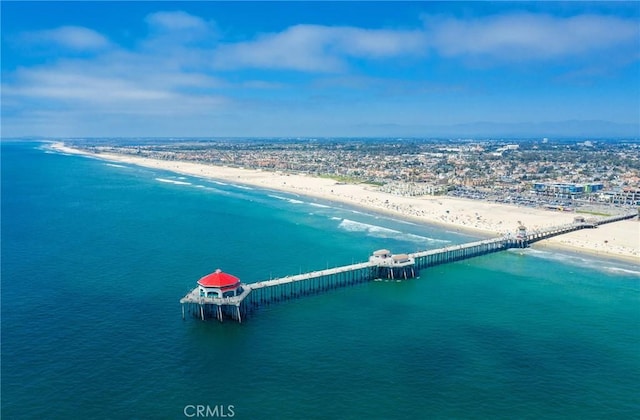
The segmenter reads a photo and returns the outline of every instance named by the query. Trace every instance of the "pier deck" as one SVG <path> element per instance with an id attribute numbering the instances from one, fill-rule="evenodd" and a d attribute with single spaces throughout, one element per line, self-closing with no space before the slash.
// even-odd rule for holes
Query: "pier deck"
<path id="1" fill-rule="evenodd" d="M 220 298 L 218 297 L 204 297 L 200 296 L 198 288 L 194 288 L 181 299 L 180 303 L 214 304 L 217 305 L 239 305 L 242 301 L 250 292 L 250 288 L 245 288 L 241 294 L 236 296 Z"/>
<path id="2" fill-rule="evenodd" d="M 306 281 L 320 278 L 324 276 L 328 276 L 364 269 L 375 267 L 375 264 L 368 262 L 363 262 L 350 265 L 337 267 L 329 269 L 310 272 L 292 276 L 288 276 L 280 278 L 248 284 L 252 291 L 267 287 L 271 287 L 293 282 Z"/>
<path id="3" fill-rule="evenodd" d="M 196 287 L 184 296 L 180 301 L 182 308 L 182 312 L 183 320 L 185 317 L 185 306 L 186 304 L 190 312 L 194 312 L 204 320 L 207 313 L 212 312 L 211 309 L 215 310 L 215 317 L 222 321 L 224 314 L 228 314 L 233 318 L 241 322 L 243 311 L 241 309 L 241 305 L 244 299 L 250 294 L 251 290 L 249 287 L 245 287 L 239 295 L 228 297 L 210 297 L 200 296 L 199 288 Z"/>

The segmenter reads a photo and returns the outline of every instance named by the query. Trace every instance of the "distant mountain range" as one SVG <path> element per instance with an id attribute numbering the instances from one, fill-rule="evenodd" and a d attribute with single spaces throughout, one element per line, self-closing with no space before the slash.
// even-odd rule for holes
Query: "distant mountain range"
<path id="1" fill-rule="evenodd" d="M 364 132 L 363 135 L 380 136 L 435 137 L 460 138 L 560 138 L 594 139 L 617 138 L 640 139 L 640 124 L 624 124 L 598 120 L 569 120 L 554 122 L 533 122 L 511 123 L 482 122 L 448 125 L 437 125 L 409 126 L 397 124 L 367 124 L 359 125 L 357 129 Z"/>

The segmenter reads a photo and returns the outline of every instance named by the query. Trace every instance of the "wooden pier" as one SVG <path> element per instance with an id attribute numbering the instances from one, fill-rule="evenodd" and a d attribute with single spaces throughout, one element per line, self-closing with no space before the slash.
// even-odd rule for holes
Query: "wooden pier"
<path id="1" fill-rule="evenodd" d="M 198 287 L 192 290 L 180 300 L 183 318 L 185 317 L 185 304 L 188 312 L 202 319 L 209 317 L 219 319 L 230 318 L 239 322 L 250 312 L 264 305 L 327 291 L 333 289 L 370 281 L 380 278 L 403 279 L 415 277 L 418 270 L 438 265 L 467 259 L 512 248 L 521 248 L 535 242 L 566 233 L 587 228 L 595 228 L 599 225 L 637 217 L 636 213 L 594 220 L 585 220 L 579 216 L 572 223 L 526 233 L 524 226 L 520 226 L 517 235 L 512 235 L 407 254 L 392 255 L 388 250 L 375 251 L 369 260 L 370 261 L 246 284 L 242 283 L 238 295 L 223 297 L 203 297 Z"/>
<path id="2" fill-rule="evenodd" d="M 251 309 L 267 304 L 322 292 L 337 288 L 369 281 L 374 278 L 377 266 L 369 261 L 355 264 L 291 276 L 248 284 L 251 292 L 245 303 Z"/>

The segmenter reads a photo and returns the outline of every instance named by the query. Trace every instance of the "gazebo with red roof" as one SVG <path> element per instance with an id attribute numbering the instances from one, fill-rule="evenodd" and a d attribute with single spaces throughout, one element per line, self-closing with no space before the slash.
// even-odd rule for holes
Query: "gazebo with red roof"
<path id="1" fill-rule="evenodd" d="M 216 271 L 203 277 L 197 282 L 199 290 L 200 297 L 217 298 L 233 297 L 241 294 L 243 290 L 240 279 L 230 274 L 222 272 L 219 268 Z"/>

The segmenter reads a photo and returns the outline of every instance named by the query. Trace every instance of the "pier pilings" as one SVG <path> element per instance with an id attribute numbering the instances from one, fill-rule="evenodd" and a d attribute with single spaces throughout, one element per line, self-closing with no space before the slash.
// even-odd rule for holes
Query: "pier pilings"
<path id="1" fill-rule="evenodd" d="M 317 271 L 265 281 L 248 284 L 251 292 L 243 303 L 251 310 L 263 305 L 267 304 L 323 292 L 340 287 L 356 284 L 372 280 L 377 267 L 368 262 L 329 269 Z"/>

